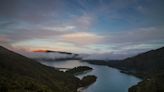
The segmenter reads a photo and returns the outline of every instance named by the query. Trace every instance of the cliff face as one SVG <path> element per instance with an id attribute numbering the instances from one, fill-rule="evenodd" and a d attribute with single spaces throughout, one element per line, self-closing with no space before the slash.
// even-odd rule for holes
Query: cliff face
<path id="1" fill-rule="evenodd" d="M 6 49 L 4 47 L 0 47 L 0 92 L 41 92 L 76 92 L 78 85 L 78 81 L 80 80 L 72 75 L 68 74 L 58 71 L 51 67 L 48 67 L 39 63 L 35 61 L 25 57 L 21 55 Z"/>

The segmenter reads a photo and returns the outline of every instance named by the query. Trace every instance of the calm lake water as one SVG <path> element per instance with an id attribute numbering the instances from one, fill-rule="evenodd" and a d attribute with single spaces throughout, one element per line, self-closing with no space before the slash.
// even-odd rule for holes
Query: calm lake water
<path id="1" fill-rule="evenodd" d="M 136 84 L 142 80 L 138 78 L 131 75 L 123 74 L 125 73 L 119 73 L 121 72 L 117 69 L 112 68 L 107 66 L 93 65 L 86 62 L 84 62 L 77 60 L 71 60 L 67 61 L 50 62 L 42 61 L 41 63 L 49 66 L 61 68 L 72 68 L 78 66 L 88 66 L 93 68 L 93 70 L 87 73 L 79 75 L 76 77 L 82 78 L 83 76 L 90 75 L 96 75 L 97 77 L 97 81 L 88 87 L 83 90 L 82 92 L 128 92 L 128 88 L 131 87 L 131 86 Z"/>

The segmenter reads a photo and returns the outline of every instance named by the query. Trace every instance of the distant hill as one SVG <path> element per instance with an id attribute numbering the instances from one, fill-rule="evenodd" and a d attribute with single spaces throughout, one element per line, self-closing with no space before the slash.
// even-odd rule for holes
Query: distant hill
<path id="1" fill-rule="evenodd" d="M 79 79 L 70 74 L 65 73 L 58 71 L 53 68 L 46 66 L 32 60 L 21 55 L 6 49 L 5 48 L 0 46 L 0 92 L 76 92 L 78 85 Z"/>

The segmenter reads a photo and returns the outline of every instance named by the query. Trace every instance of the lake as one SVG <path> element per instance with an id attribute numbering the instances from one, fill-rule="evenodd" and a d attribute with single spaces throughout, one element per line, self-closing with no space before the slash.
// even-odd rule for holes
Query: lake
<path id="1" fill-rule="evenodd" d="M 40 62 L 45 65 L 54 67 L 63 68 L 71 68 L 79 66 L 88 66 L 93 68 L 93 70 L 84 74 L 79 75 L 76 77 L 82 78 L 83 76 L 90 75 L 96 75 L 97 77 L 97 81 L 88 87 L 81 91 L 84 92 L 128 92 L 128 88 L 136 84 L 142 80 L 134 76 L 125 74 L 120 72 L 118 69 L 112 68 L 107 66 L 93 65 L 86 62 L 84 62 L 77 60 L 69 60 L 67 61 L 59 61 L 51 62 L 53 61 L 49 62 L 45 61 Z"/>

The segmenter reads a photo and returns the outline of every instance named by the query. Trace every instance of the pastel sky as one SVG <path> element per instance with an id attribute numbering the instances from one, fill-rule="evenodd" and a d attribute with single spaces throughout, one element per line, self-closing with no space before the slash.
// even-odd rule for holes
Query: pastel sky
<path id="1" fill-rule="evenodd" d="M 67 51 L 79 53 L 91 53 L 89 54 L 98 53 L 105 53 L 128 54 L 133 54 L 138 53 L 152 49 L 155 49 L 164 46 L 164 0 L 0 0 L 0 44 L 3 46 L 14 49 L 19 49 L 23 50 L 30 51 L 38 49 L 45 49 L 63 51 Z"/>

